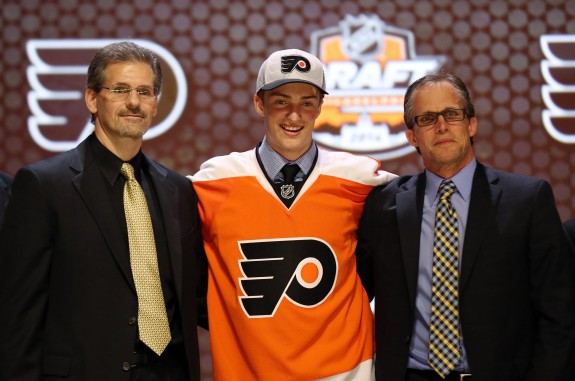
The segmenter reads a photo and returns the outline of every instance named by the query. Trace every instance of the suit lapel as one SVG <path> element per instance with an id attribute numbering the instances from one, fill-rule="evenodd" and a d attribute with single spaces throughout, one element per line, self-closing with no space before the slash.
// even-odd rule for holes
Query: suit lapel
<path id="1" fill-rule="evenodd" d="M 135 292 L 135 288 L 132 277 L 129 256 L 122 234 L 122 228 L 113 210 L 109 205 L 113 205 L 112 201 L 106 198 L 109 192 L 106 188 L 106 179 L 96 164 L 93 159 L 92 153 L 87 144 L 86 140 L 76 149 L 77 155 L 71 163 L 72 170 L 77 172 L 77 175 L 72 179 L 72 183 L 84 201 L 100 230 L 105 241 L 123 274 L 127 282 Z"/>
<path id="2" fill-rule="evenodd" d="M 111 252 L 127 281 L 135 292 L 135 288 L 131 272 L 129 253 L 126 249 L 121 226 L 114 212 L 109 206 L 113 201 L 104 198 L 108 193 L 104 176 L 95 163 L 86 140 L 75 149 L 76 155 L 70 165 L 71 169 L 78 174 L 72 178 L 72 184 L 81 196 L 99 228 Z M 144 156 L 149 165 L 151 180 L 158 196 L 158 200 L 166 233 L 169 253 L 177 293 L 181 303 L 182 277 L 181 273 L 182 263 L 182 255 L 180 241 L 181 234 L 178 216 L 179 200 L 178 191 L 174 183 L 168 180 L 166 170 Z"/>
<path id="3" fill-rule="evenodd" d="M 471 274 L 487 230 L 486 228 L 493 219 L 494 214 L 501 195 L 501 188 L 495 184 L 498 179 L 496 175 L 491 172 L 489 174 L 486 167 L 478 163 L 474 175 L 468 215 L 462 259 L 461 281 L 460 288 L 462 295 L 464 292 L 465 286 Z"/>
<path id="4" fill-rule="evenodd" d="M 178 209 L 180 208 L 178 190 L 175 184 L 167 178 L 168 173 L 166 169 L 158 165 L 144 156 L 148 163 L 150 171 L 150 177 L 157 194 L 163 222 L 165 229 L 170 261 L 179 302 L 181 303 L 182 289 L 182 264 L 181 235 Z"/>
<path id="5" fill-rule="evenodd" d="M 410 301 L 415 301 L 416 296 L 419 261 L 419 250 L 421 223 L 422 219 L 423 199 L 425 184 L 425 176 L 421 174 L 411 179 L 401 187 L 402 191 L 397 194 L 396 199 L 398 221 L 401 250 L 403 257 L 404 267 Z"/>

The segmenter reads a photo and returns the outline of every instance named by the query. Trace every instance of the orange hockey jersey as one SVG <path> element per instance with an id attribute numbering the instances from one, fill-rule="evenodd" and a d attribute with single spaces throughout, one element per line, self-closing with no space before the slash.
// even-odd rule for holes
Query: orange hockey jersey
<path id="1" fill-rule="evenodd" d="M 357 240 L 356 231 L 366 196 L 374 186 L 388 181 L 396 176 L 377 170 L 378 164 L 374 159 L 344 153 L 319 150 L 317 162 L 290 209 L 281 202 L 257 162 L 255 150 L 209 159 L 192 179 L 199 198 L 205 248 L 209 263 L 208 308 L 214 379 L 219 381 L 282 380 L 321 380 L 344 381 L 373 380 L 373 318 L 368 299 L 357 274 L 354 254 Z"/>

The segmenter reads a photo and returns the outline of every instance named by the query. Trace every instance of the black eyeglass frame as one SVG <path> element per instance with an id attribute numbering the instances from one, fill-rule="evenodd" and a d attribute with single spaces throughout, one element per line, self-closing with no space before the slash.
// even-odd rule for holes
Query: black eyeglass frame
<path id="1" fill-rule="evenodd" d="M 465 109 L 453 108 L 448 108 L 440 112 L 427 112 L 423 114 L 418 115 L 414 117 L 414 123 L 419 127 L 428 127 L 436 125 L 438 121 L 440 114 L 448 124 L 452 124 L 464 120 L 467 116 Z M 423 117 L 434 117 L 427 122 L 422 122 L 421 119 Z M 448 115 L 452 112 L 456 112 L 456 115 Z"/>

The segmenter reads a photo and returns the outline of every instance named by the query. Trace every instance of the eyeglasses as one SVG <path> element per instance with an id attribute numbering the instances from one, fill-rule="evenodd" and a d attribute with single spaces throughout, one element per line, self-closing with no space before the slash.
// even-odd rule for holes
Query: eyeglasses
<path id="1" fill-rule="evenodd" d="M 129 95 L 132 91 L 136 91 L 139 96 L 144 99 L 149 100 L 155 99 L 159 93 L 159 89 L 155 87 L 147 86 L 140 86 L 135 88 L 131 88 L 126 86 L 118 85 L 108 86 L 99 86 L 99 88 L 105 89 L 111 92 L 112 97 L 119 100 L 125 100 Z"/>
<path id="2" fill-rule="evenodd" d="M 464 109 L 447 109 L 440 112 L 429 112 L 414 117 L 415 123 L 420 127 L 424 127 L 431 126 L 436 124 L 440 115 L 449 123 L 461 121 L 466 117 L 466 113 Z"/>

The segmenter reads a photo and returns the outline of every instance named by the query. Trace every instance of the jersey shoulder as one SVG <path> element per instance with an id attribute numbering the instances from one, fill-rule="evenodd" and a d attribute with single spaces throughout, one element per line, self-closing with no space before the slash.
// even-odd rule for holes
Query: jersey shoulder
<path id="1" fill-rule="evenodd" d="M 194 182 L 218 180 L 221 179 L 246 176 L 253 176 L 258 166 L 257 160 L 255 154 L 255 150 L 249 150 L 251 151 L 239 152 L 233 152 L 228 155 L 213 157 L 202 164 L 199 171 L 193 175 L 188 177 Z"/>
<path id="2" fill-rule="evenodd" d="M 320 149 L 318 155 L 318 165 L 320 165 L 322 174 L 337 177 L 366 185 L 375 186 L 386 183 L 397 177 L 397 175 L 380 169 L 380 162 L 373 158 L 366 156 L 355 155 L 347 152 L 331 151 Z"/>

